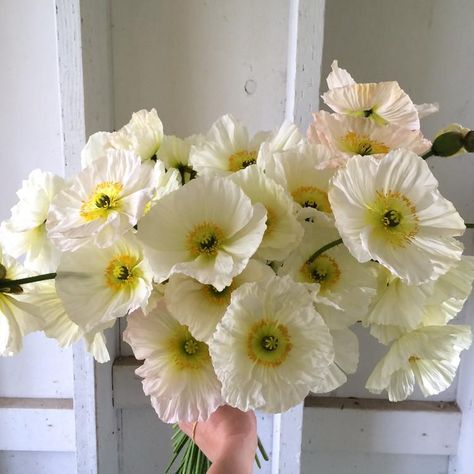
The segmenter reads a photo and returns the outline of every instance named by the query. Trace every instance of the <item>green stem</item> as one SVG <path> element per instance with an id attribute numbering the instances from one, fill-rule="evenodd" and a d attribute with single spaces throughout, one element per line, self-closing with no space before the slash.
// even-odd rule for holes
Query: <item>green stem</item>
<path id="1" fill-rule="evenodd" d="M 431 148 L 421 156 L 424 160 L 428 159 L 429 157 L 434 156 L 434 154 L 432 150 L 432 148 Z"/>
<path id="2" fill-rule="evenodd" d="M 322 247 L 310 256 L 308 260 L 305 263 L 310 264 L 318 257 L 323 253 L 332 248 L 343 243 L 342 239 L 338 239 L 329 243 Z"/>
<path id="3" fill-rule="evenodd" d="M 24 284 L 31 283 L 48 280 L 55 279 L 57 274 L 55 273 L 50 273 L 46 274 L 39 275 L 18 279 L 12 280 L 4 279 L 0 280 L 0 289 L 5 288 L 9 288 L 13 286 L 18 286 Z"/>
<path id="4" fill-rule="evenodd" d="M 474 223 L 465 223 L 466 228 L 473 229 L 474 227 Z"/>

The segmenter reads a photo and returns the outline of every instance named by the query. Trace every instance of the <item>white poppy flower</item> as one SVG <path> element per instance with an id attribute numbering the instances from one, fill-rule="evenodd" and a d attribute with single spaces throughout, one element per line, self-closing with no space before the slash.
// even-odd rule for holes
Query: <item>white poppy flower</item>
<path id="1" fill-rule="evenodd" d="M 380 270 L 379 289 L 374 305 L 366 321 L 370 326 L 370 333 L 383 344 L 387 344 L 413 329 L 424 326 L 446 325 L 450 321 L 459 313 L 472 290 L 472 285 L 474 278 L 474 257 L 464 256 L 447 273 L 441 276 L 435 281 L 416 286 L 409 286 L 403 283 L 400 279 L 392 277 L 387 269 Z"/>
<path id="2" fill-rule="evenodd" d="M 348 159 L 355 155 L 372 155 L 379 158 L 391 150 L 398 148 L 404 148 L 420 155 L 429 150 L 431 143 L 423 137 L 418 130 L 414 131 L 393 125 L 379 126 L 374 121 L 361 117 L 355 117 L 328 113 L 323 111 L 314 114 L 314 121 L 308 129 L 308 138 L 311 143 L 322 144 L 330 148 L 332 152 Z"/>
<path id="3" fill-rule="evenodd" d="M 43 329 L 44 323 L 42 316 L 38 307 L 27 302 L 24 293 L 28 292 L 32 285 L 24 285 L 20 287 L 0 288 L 0 356 L 11 356 L 19 352 L 22 347 L 23 338 L 26 334 Z M 11 257 L 3 253 L 1 246 L 0 249 L 0 280 L 13 280 L 23 278 L 28 276 L 20 265 Z"/>
<path id="4" fill-rule="evenodd" d="M 152 109 L 151 111 L 143 110 L 133 113 L 130 122 L 116 132 L 99 132 L 90 136 L 88 141 L 81 153 L 81 160 L 83 168 L 90 166 L 94 161 L 104 159 L 107 155 L 109 150 L 127 150 L 138 156 L 144 161 L 155 159 L 155 156 L 160 147 L 163 137 L 163 125 L 157 114 L 156 110 Z"/>
<path id="5" fill-rule="evenodd" d="M 460 352 L 470 347 L 472 338 L 470 326 L 454 325 L 446 326 L 427 326 L 408 333 L 394 342 L 387 353 L 374 369 L 367 382 L 366 388 L 373 393 L 380 393 L 386 389 L 390 401 L 400 401 L 405 399 L 413 392 L 416 381 L 425 396 L 435 395 L 448 388 L 453 381 L 460 359 Z"/>
<path id="6" fill-rule="evenodd" d="M 207 345 L 193 337 L 186 326 L 181 325 L 170 315 L 163 301 L 145 317 L 139 310 L 127 318 L 127 328 L 123 336 L 125 341 L 130 344 L 137 359 L 146 361 L 135 372 L 143 378 L 143 387 L 145 394 L 151 396 L 151 402 L 160 419 L 167 423 L 204 421 L 220 406 L 225 403 L 221 395 L 221 385 L 216 376 L 212 364 Z"/>
<path id="7" fill-rule="evenodd" d="M 328 393 L 338 388 L 347 382 L 347 374 L 352 374 L 356 372 L 359 360 L 359 344 L 357 336 L 350 330 L 346 328 L 345 329 L 331 330 L 331 335 L 333 339 L 334 349 L 335 353 L 334 362 L 329 366 L 327 370 L 321 372 L 320 377 L 317 384 L 312 387 L 311 392 L 316 393 Z"/>
<path id="8" fill-rule="evenodd" d="M 190 331 L 197 339 L 207 342 L 215 330 L 218 323 L 222 318 L 230 302 L 232 292 L 246 282 L 257 281 L 274 276 L 273 270 L 268 266 L 256 260 L 251 259 L 244 271 L 233 279 L 231 285 L 219 291 L 213 286 L 200 283 L 196 280 L 185 275 L 177 274 L 172 275 L 165 287 L 165 298 L 167 306 L 172 314 L 180 323 L 188 326 Z"/>
<path id="9" fill-rule="evenodd" d="M 260 146 L 257 157 L 257 163 L 261 168 L 266 169 L 266 163 L 272 159 L 273 154 L 283 152 L 300 146 L 304 144 L 304 138 L 298 129 L 295 124 L 285 120 L 280 127 L 271 134 Z"/>
<path id="10" fill-rule="evenodd" d="M 389 270 L 379 264 L 377 267 L 378 283 L 378 287 L 376 295 L 372 302 L 369 312 L 364 321 L 367 325 L 399 326 L 407 331 L 415 329 L 420 323 L 424 314 L 424 307 L 428 298 L 433 292 L 433 281 L 420 285 L 408 285 L 399 278 L 391 274 Z"/>
<path id="11" fill-rule="evenodd" d="M 319 291 L 315 297 L 316 309 L 331 329 L 341 329 L 351 325 L 365 317 L 371 300 L 375 294 L 376 282 L 371 264 L 362 265 L 353 258 L 344 245 L 338 245 L 326 251 L 315 259 L 311 260 L 313 254 L 327 244 L 340 238 L 331 219 L 322 214 L 315 217 L 312 223 L 304 223 L 305 234 L 301 244 L 284 262 L 278 273 L 282 275 L 289 275 L 296 281 L 309 284 L 319 284 Z"/>
<path id="12" fill-rule="evenodd" d="M 265 229 L 266 211 L 261 204 L 252 205 L 251 201 L 237 185 L 226 179 L 204 176 L 191 181 L 178 190 L 162 198 L 139 223 L 138 236 L 144 243 L 157 282 L 162 282 L 175 273 L 182 273 L 194 278 L 204 284 L 212 285 L 219 291 L 230 285 L 233 278 L 244 270 L 250 258 L 257 250 L 261 242 Z"/>
<path id="13" fill-rule="evenodd" d="M 247 128 L 241 122 L 230 115 L 224 115 L 213 124 L 207 136 L 207 141 L 199 145 L 192 146 L 189 161 L 193 168 L 200 175 L 208 174 L 224 176 L 240 170 L 256 162 L 259 148 L 262 142 L 268 138 L 270 134 L 267 132 L 260 132 L 250 139 Z"/>
<path id="14" fill-rule="evenodd" d="M 25 301 L 37 307 L 41 313 L 44 321 L 44 326 L 42 329 L 47 337 L 57 340 L 60 347 L 68 347 L 79 340 L 83 339 L 85 343 L 87 351 L 91 353 L 95 360 L 101 363 L 108 362 L 110 358 L 105 342 L 104 334 L 100 332 L 85 333 L 81 328 L 70 319 L 63 305 L 56 292 L 54 280 L 49 280 L 35 283 L 31 285 L 32 289 L 29 293 L 25 295 Z M 113 321 L 105 326 L 110 327 L 115 323 Z"/>
<path id="15" fill-rule="evenodd" d="M 193 135 L 184 139 L 171 135 L 165 135 L 159 150 L 156 155 L 158 160 L 162 161 L 167 169 L 174 168 L 178 169 L 189 166 L 189 158 L 192 146 L 194 145 L 198 146 L 204 144 L 206 140 L 204 135 Z"/>
<path id="16" fill-rule="evenodd" d="M 286 189 L 301 209 L 305 209 L 304 218 L 309 217 L 318 211 L 330 214 L 332 213 L 327 194 L 330 180 L 336 170 L 335 168 L 326 168 L 327 164 L 334 156 L 328 148 L 322 145 L 312 145 L 306 143 L 288 151 L 275 153 L 265 162 L 265 174 Z"/>
<path id="17" fill-rule="evenodd" d="M 235 173 L 229 178 L 240 187 L 253 203 L 260 203 L 264 205 L 267 213 L 266 230 L 256 256 L 263 259 L 280 261 L 287 257 L 299 244 L 303 236 L 303 229 L 297 218 L 297 208 L 290 195 L 279 184 L 267 177 L 259 167 L 253 165 Z"/>
<path id="18" fill-rule="evenodd" d="M 463 220 L 456 211 L 452 203 L 442 197 L 437 188 L 438 184 L 425 161 L 413 153 L 406 150 L 394 150 L 381 160 L 376 160 L 371 157 L 358 156 L 350 160 L 344 169 L 339 169 L 332 181 L 329 198 L 338 229 L 345 244 L 354 257 L 361 262 L 376 260 L 409 285 L 422 283 L 446 273 L 461 258 L 462 246 L 454 237 L 462 234 L 465 228 Z"/>
<path id="19" fill-rule="evenodd" d="M 322 95 L 324 102 L 337 113 L 367 117 L 381 124 L 391 123 L 412 130 L 418 130 L 420 126 L 419 119 L 438 111 L 438 104 L 428 104 L 414 105 L 410 98 L 400 87 L 397 82 L 365 83 L 357 83 L 345 69 L 339 68 L 336 59 L 331 66 L 332 70 L 327 79 L 329 91 Z"/>
<path id="20" fill-rule="evenodd" d="M 63 251 L 73 251 L 90 242 L 101 248 L 111 246 L 114 241 L 129 231 L 143 214 L 146 206 L 152 198 L 155 191 L 155 184 L 156 175 L 146 166 L 142 166 L 139 158 L 129 151 L 109 151 L 105 159 L 97 161 L 74 176 L 68 186 L 55 196 L 51 205 L 46 224 L 49 236 L 57 247 Z"/>
<path id="21" fill-rule="evenodd" d="M 21 189 L 16 193 L 20 201 L 11 209 L 11 218 L 0 225 L 0 242 L 6 253 L 16 258 L 25 255 L 24 265 L 34 271 L 45 273 L 55 271 L 59 258 L 59 252 L 48 238 L 46 230 L 46 222 L 51 202 L 58 192 L 64 188 L 65 184 L 64 179 L 51 173 L 38 170 L 33 170 L 27 180 L 23 181 Z"/>
<path id="22" fill-rule="evenodd" d="M 86 333 L 100 331 L 107 324 L 146 304 L 152 289 L 152 276 L 150 267 L 143 256 L 142 249 L 132 234 L 117 241 L 114 245 L 105 249 L 98 249 L 92 246 L 82 248 L 74 252 L 63 253 L 58 267 L 56 281 L 56 290 L 69 317 Z"/>
<path id="23" fill-rule="evenodd" d="M 286 410 L 302 401 L 309 391 L 317 382 L 320 372 L 327 369 L 334 357 L 332 338 L 327 327 L 313 307 L 312 298 L 305 285 L 296 283 L 288 277 L 282 278 L 275 277 L 267 280 L 243 285 L 232 293 L 231 302 L 210 343 L 210 352 L 217 375 L 222 384 L 222 393 L 227 403 L 244 411 L 252 409 L 260 409 L 267 412 L 278 413 Z"/>

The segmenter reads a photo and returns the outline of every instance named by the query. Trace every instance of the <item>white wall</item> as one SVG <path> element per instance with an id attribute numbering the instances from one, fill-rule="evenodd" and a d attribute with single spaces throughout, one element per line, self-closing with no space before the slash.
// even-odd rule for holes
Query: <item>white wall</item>
<path id="1" fill-rule="evenodd" d="M 16 201 L 15 192 L 32 169 L 40 168 L 63 175 L 64 171 L 62 154 L 56 45 L 55 4 L 54 0 L 0 0 L 0 54 L 1 62 L 0 85 L 0 179 L 0 220 L 9 217 L 11 207 Z M 0 397 L 19 398 L 71 398 L 73 391 L 72 354 L 70 349 L 62 350 L 52 341 L 39 334 L 32 334 L 25 338 L 25 348 L 21 354 L 12 358 L 0 358 Z M 11 474 L 61 473 L 68 474 L 73 472 L 75 461 L 74 453 L 3 451 L 0 455 L 0 472 Z M 27 431 L 26 422 L 9 435 L 10 440 L 18 439 L 18 449 L 35 449 L 36 442 L 34 432 Z M 6 425 L 1 425 L 0 435 L 5 436 Z M 26 445 L 25 440 L 29 440 L 31 448 Z M 50 445 L 49 449 L 54 452 L 55 446 Z"/>

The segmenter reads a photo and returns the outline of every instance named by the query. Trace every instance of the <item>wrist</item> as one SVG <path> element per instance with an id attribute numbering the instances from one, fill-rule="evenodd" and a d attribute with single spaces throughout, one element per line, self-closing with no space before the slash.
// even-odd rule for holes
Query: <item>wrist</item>
<path id="1" fill-rule="evenodd" d="M 252 474 L 254 458 L 255 454 L 251 454 L 250 452 L 244 452 L 237 450 L 227 452 L 223 452 L 216 458 L 207 474 Z"/>

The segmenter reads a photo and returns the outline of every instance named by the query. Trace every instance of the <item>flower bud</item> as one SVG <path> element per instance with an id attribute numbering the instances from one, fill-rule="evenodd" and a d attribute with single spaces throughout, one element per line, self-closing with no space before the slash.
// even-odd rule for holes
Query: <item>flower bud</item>
<path id="1" fill-rule="evenodd" d="M 464 140 L 463 141 L 465 150 L 470 153 L 474 152 L 474 131 L 472 130 L 471 130 L 464 136 Z"/>
<path id="2" fill-rule="evenodd" d="M 457 154 L 463 149 L 464 145 L 464 136 L 459 132 L 452 131 L 448 131 L 436 137 L 432 145 L 432 151 L 435 156 L 446 157 L 452 156 Z"/>
<path id="3" fill-rule="evenodd" d="M 465 140 L 470 130 L 454 122 L 443 129 L 439 130 L 433 142 L 431 150 L 433 156 L 447 157 L 454 156 L 458 154 L 466 152 L 465 144 Z"/>

